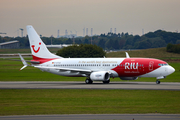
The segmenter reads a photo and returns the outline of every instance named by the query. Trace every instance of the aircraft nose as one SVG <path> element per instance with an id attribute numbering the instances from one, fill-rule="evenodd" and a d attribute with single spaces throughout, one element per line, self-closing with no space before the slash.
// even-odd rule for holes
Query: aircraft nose
<path id="1" fill-rule="evenodd" d="M 169 66 L 168 69 L 169 74 L 171 74 L 176 70 L 171 66 Z"/>

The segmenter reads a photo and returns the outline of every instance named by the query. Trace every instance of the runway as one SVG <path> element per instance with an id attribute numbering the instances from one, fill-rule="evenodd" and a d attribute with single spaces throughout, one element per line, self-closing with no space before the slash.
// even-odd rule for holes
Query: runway
<path id="1" fill-rule="evenodd" d="M 95 82 L 92 84 L 85 84 L 83 81 L 79 82 L 66 82 L 62 81 L 58 82 L 38 82 L 24 81 L 22 82 L 0 82 L 0 89 L 119 89 L 144 90 L 180 90 L 180 83 L 179 83 L 161 82 L 161 84 L 157 84 L 154 82 L 112 82 L 108 84 L 104 84 L 100 82 Z"/>
<path id="2" fill-rule="evenodd" d="M 180 119 L 180 115 L 178 114 L 77 114 L 72 114 L 70 115 L 30 115 L 12 116 L 0 116 L 0 119 L 7 120 L 39 120 L 50 120 L 48 119 L 55 120 L 60 120 L 58 119 L 67 120 L 113 120 L 111 119 L 120 120 L 178 120 Z"/>

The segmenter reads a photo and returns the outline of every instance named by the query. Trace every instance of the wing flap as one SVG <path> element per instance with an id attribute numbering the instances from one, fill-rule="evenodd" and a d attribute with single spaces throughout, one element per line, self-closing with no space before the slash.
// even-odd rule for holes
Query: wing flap
<path id="1" fill-rule="evenodd" d="M 80 72 L 82 74 L 87 74 L 93 72 L 91 70 L 79 69 L 67 68 L 53 67 L 39 66 L 34 66 L 34 67 L 42 69 L 40 68 L 44 69 L 42 68 L 48 69 L 52 69 L 59 70 L 63 72 L 67 71 L 76 72 Z"/>

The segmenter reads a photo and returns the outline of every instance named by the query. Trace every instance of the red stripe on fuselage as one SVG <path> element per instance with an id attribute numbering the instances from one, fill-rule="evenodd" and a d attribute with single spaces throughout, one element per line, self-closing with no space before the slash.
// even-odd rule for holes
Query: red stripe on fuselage
<path id="1" fill-rule="evenodd" d="M 147 73 L 151 72 L 156 69 L 160 67 L 158 64 L 165 64 L 167 63 L 161 60 L 156 59 L 144 58 L 127 58 L 123 60 L 122 63 L 121 63 L 116 67 L 111 70 L 113 70 L 117 72 L 120 77 L 135 77 L 146 74 Z"/>
<path id="2" fill-rule="evenodd" d="M 30 61 L 36 61 L 41 62 L 38 64 L 40 64 L 53 60 L 58 59 L 56 58 L 40 58 L 33 55 L 32 54 L 33 60 Z"/>

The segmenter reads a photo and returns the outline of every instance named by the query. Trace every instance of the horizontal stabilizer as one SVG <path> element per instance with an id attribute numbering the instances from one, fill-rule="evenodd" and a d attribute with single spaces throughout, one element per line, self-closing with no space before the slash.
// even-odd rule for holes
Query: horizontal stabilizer
<path id="1" fill-rule="evenodd" d="M 21 56 L 22 55 L 18 53 L 21 60 L 24 66 L 19 70 L 21 70 L 30 65 L 24 60 L 25 59 Z"/>
<path id="2" fill-rule="evenodd" d="M 24 65 L 20 70 L 24 69 L 24 68 L 28 66 L 26 65 Z"/>

